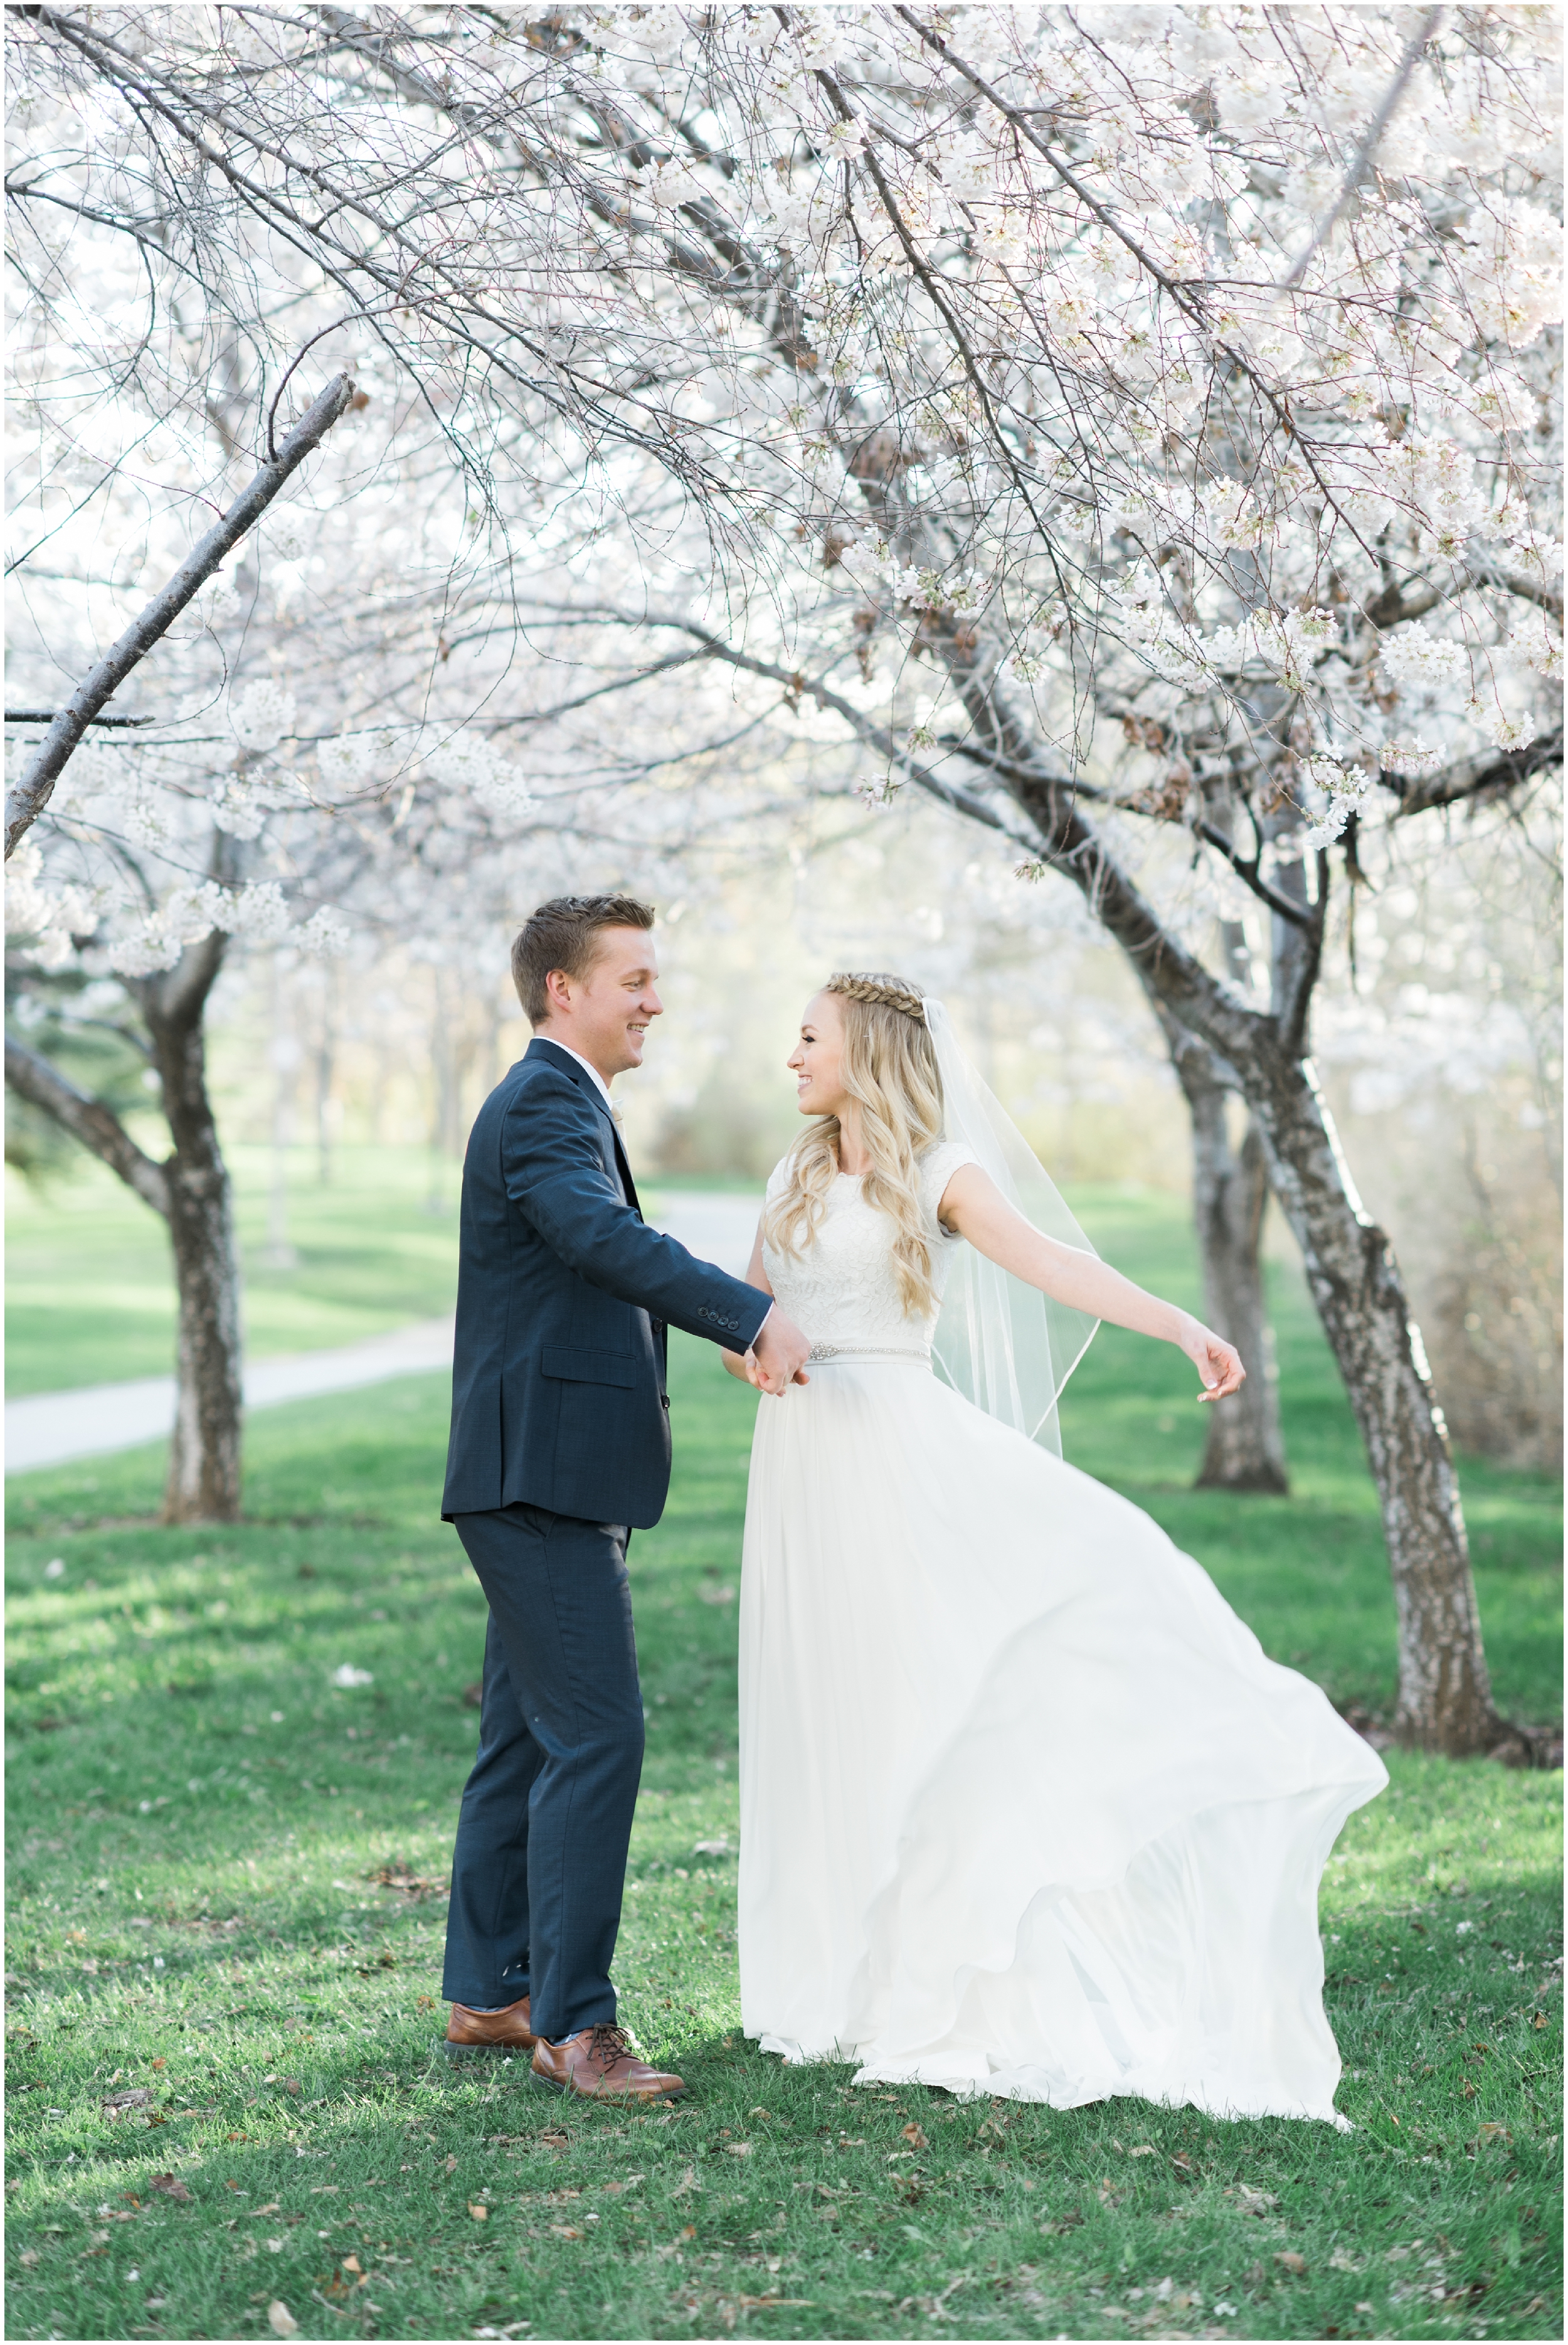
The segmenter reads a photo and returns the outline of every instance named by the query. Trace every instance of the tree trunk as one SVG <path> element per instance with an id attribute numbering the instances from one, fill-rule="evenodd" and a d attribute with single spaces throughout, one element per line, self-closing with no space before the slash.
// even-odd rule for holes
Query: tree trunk
<path id="1" fill-rule="evenodd" d="M 1361 1429 L 1380 1498 L 1398 1617 L 1399 1686 L 1395 1731 L 1404 1741 L 1458 1756 L 1483 1753 L 1518 1740 L 1493 1708 L 1457 1480 L 1442 1415 L 1434 1399 L 1425 1353 L 1391 1244 L 1360 1203 L 1310 1060 L 1270 1069 L 1259 1113 L 1267 1134 L 1271 1183 L 1300 1246 L 1310 1287 Z"/>
<path id="2" fill-rule="evenodd" d="M 240 1498 L 241 1368 L 238 1267 L 232 1223 L 231 1193 L 206 1084 L 204 1011 L 228 940 L 218 932 L 186 952 L 171 973 L 128 983 L 147 1025 L 174 1147 L 161 1165 L 144 1153 L 110 1109 L 80 1091 L 57 1069 L 7 1036 L 5 1083 L 50 1116 L 112 1169 L 168 1226 L 177 1294 L 177 1404 L 163 1517 L 168 1522 L 237 1520 Z"/>
<path id="3" fill-rule="evenodd" d="M 1194 1217 L 1201 1260 L 1207 1324 L 1236 1345 L 1249 1374 L 1239 1392 L 1208 1409 L 1208 1442 L 1195 1487 L 1246 1493 L 1289 1494 L 1277 1378 L 1272 1369 L 1260 1257 L 1262 1223 L 1269 1193 L 1266 1146 L 1255 1119 L 1249 1119 L 1240 1152 L 1231 1147 L 1228 1124 L 1229 1088 L 1220 1079 L 1208 1048 L 1162 1016 L 1173 1063 L 1189 1106 L 1192 1130 Z"/>
<path id="4" fill-rule="evenodd" d="M 175 1151 L 166 1162 L 169 1231 L 178 1296 L 177 1399 L 166 1487 L 164 1518 L 170 1523 L 237 1520 L 240 1510 L 241 1421 L 241 1345 L 238 1263 L 233 1224 L 231 1183 L 221 1151 L 206 1079 L 204 1009 L 228 940 L 217 933 L 187 950 L 168 976 L 141 980 L 135 986 L 151 1039 Z"/>
<path id="5" fill-rule="evenodd" d="M 1489 1751 L 1528 1762 L 1531 1742 L 1494 1711 L 1454 1466 L 1421 1344 L 1390 1243 L 1361 1204 L 1305 1046 L 1308 1009 L 1320 959 L 1329 880 L 1327 856 L 1317 856 L 1315 900 L 1308 906 L 1304 883 L 1280 894 L 1303 904 L 1286 951 L 1275 950 L 1274 998 L 1268 1014 L 1253 1009 L 1210 974 L 1162 923 L 1106 844 L 1087 824 L 1070 786 L 1048 776 L 1023 778 L 1034 748 L 1023 727 L 1012 732 L 1004 704 L 972 689 L 970 710 L 988 720 L 996 746 L 1021 773 L 1011 792 L 1034 821 L 1049 861 L 1072 879 L 1128 959 L 1153 1006 L 1209 1044 L 1257 1119 L 1267 1148 L 1270 1184 L 1300 1244 L 1312 1296 L 1359 1424 L 1379 1497 L 1397 1610 L 1399 1677 L 1395 1730 L 1403 1742 L 1460 1757 Z"/>

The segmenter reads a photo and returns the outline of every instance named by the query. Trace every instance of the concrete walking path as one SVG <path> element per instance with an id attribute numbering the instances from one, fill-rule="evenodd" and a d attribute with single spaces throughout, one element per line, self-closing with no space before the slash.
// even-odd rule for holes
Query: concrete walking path
<path id="1" fill-rule="evenodd" d="M 167 1437 L 174 1420 L 176 1380 L 167 1376 L 15 1398 L 5 1403 L 5 1476 L 132 1447 Z M 450 1368 L 454 1324 L 450 1316 L 419 1323 L 350 1345 L 254 1362 L 244 1372 L 244 1396 L 248 1409 L 363 1386 L 405 1375 Z M 737 1275 L 744 1273 L 760 1206 L 757 1197 L 665 1191 L 657 1193 L 655 1220 L 693 1252 Z"/>
<path id="2" fill-rule="evenodd" d="M 168 1436 L 174 1421 L 176 1386 L 172 1376 L 142 1379 L 7 1400 L 5 1412 L 6 1476 L 138 1446 Z M 450 1367 L 453 1322 L 450 1317 L 424 1322 L 348 1346 L 254 1362 L 244 1372 L 244 1398 L 248 1408 L 371 1385 L 401 1375 Z"/>

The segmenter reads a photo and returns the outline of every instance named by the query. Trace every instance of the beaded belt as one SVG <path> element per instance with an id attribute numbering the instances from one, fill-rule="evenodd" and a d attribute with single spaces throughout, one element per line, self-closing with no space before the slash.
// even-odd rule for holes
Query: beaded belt
<path id="1" fill-rule="evenodd" d="M 808 1355 L 809 1362 L 824 1362 L 842 1357 L 874 1357 L 914 1360 L 930 1365 L 932 1355 L 927 1347 L 904 1347 L 851 1345 L 817 1344 L 813 1345 Z"/>

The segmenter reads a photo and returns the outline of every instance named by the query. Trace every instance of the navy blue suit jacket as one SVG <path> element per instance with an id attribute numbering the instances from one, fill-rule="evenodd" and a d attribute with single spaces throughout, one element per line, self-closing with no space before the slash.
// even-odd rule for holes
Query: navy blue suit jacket
<path id="1" fill-rule="evenodd" d="M 647 1528 L 661 1518 L 672 1464 L 665 1370 L 666 1324 L 744 1352 L 771 1308 L 768 1296 L 720 1271 L 644 1223 L 616 1127 L 598 1087 L 568 1051 L 538 1036 L 483 1104 L 471 1132 L 464 1164 L 451 1427 L 442 1518 L 526 1503 L 579 1518 Z"/>

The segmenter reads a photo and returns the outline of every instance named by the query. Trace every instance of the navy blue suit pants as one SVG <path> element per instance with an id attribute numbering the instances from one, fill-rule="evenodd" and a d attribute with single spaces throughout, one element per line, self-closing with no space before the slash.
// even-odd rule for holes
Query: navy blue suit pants
<path id="1" fill-rule="evenodd" d="M 530 1995 L 531 2028 L 555 2041 L 617 2015 L 610 1972 L 619 1928 L 626 1860 L 642 1760 L 644 1730 L 625 1556 L 630 1531 L 520 1503 L 495 1511 L 458 1513 L 454 1523 L 490 1605 L 478 1755 L 463 1794 L 454 1852 L 442 1995 L 472 2007 L 498 2008 Z"/>

